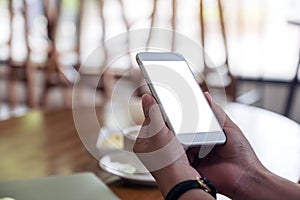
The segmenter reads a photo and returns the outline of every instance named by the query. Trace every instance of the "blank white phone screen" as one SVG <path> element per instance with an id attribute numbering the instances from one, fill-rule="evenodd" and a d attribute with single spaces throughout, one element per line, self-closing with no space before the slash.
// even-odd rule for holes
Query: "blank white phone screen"
<path id="1" fill-rule="evenodd" d="M 173 129 L 176 134 L 194 133 L 209 132 L 222 131 L 222 130 L 215 116 L 212 111 L 190 69 L 185 61 L 143 61 L 143 65 L 146 70 L 147 76 L 153 87 L 161 105 Z"/>

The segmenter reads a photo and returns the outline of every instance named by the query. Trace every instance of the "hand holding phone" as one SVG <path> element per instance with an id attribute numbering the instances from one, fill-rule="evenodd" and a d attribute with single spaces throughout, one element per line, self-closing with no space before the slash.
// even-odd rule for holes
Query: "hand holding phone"
<path id="1" fill-rule="evenodd" d="M 217 119 L 211 109 L 188 64 L 182 56 L 178 54 L 172 53 L 148 52 L 138 53 L 136 58 L 138 63 L 150 89 L 153 95 L 156 99 L 159 105 L 165 120 L 170 129 L 173 131 L 180 142 L 185 145 L 207 145 L 222 144 L 226 142 L 226 137 Z"/>

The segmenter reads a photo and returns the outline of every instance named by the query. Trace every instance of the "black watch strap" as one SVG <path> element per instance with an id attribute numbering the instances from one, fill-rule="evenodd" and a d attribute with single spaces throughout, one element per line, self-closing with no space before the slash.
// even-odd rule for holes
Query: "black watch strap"
<path id="1" fill-rule="evenodd" d="M 201 189 L 206 192 L 213 196 L 216 200 L 216 189 L 215 187 L 210 180 L 206 178 L 202 178 L 196 177 L 196 180 L 190 180 L 184 181 L 176 185 L 170 190 L 165 199 L 166 200 L 176 200 L 184 193 L 189 190 L 194 189 Z"/>

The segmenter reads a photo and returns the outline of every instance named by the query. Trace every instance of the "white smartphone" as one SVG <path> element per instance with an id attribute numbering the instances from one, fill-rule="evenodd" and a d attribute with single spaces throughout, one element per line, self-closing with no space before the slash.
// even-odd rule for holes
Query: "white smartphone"
<path id="1" fill-rule="evenodd" d="M 209 105 L 186 60 L 179 54 L 170 52 L 166 53 L 156 52 L 143 52 L 137 54 L 136 59 L 144 76 L 152 94 L 156 99 L 159 105 L 164 118 L 169 128 L 173 131 L 180 142 L 184 145 L 190 146 L 199 145 L 209 145 L 222 144 L 226 142 L 226 137 L 217 119 Z"/>

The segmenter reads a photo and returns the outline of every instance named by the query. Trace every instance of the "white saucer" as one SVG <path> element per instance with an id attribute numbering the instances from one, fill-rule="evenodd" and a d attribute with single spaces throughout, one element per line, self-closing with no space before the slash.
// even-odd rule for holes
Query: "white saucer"
<path id="1" fill-rule="evenodd" d="M 104 156 L 100 159 L 99 164 L 104 170 L 110 173 L 118 176 L 132 182 L 149 185 L 156 185 L 155 179 L 152 176 L 147 170 L 145 167 L 139 160 L 134 153 L 126 151 L 121 150 L 116 152 L 112 152 Z"/>

